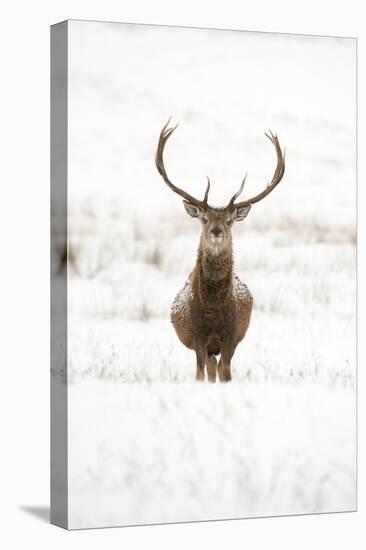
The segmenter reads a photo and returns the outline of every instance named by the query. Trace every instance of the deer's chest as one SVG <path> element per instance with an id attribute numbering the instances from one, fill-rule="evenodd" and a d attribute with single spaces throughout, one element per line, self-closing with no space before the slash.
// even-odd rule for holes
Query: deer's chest
<path id="1" fill-rule="evenodd" d="M 231 303 L 223 304 L 214 306 L 201 304 L 199 301 L 193 301 L 191 305 L 191 317 L 195 330 L 196 331 L 206 336 L 216 334 L 221 337 L 231 333 L 235 317 L 235 309 Z"/>

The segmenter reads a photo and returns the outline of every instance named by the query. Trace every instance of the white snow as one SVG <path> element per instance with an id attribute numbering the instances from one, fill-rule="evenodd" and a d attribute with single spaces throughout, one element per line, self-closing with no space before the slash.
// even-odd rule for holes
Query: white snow
<path id="1" fill-rule="evenodd" d="M 355 343 L 355 46 L 352 40 L 143 27 L 71 22 L 69 54 L 69 212 L 68 231 L 71 256 L 68 296 L 69 520 L 71 528 L 352 510 L 356 508 Z M 254 296 L 254 308 L 247 336 L 238 347 L 232 363 L 232 383 L 224 384 L 195 383 L 195 355 L 180 343 L 170 322 L 170 307 L 194 266 L 199 239 L 200 223 L 186 215 L 181 199 L 168 189 L 154 167 L 154 152 L 160 130 L 170 114 L 180 125 L 166 146 L 166 167 L 172 180 L 202 198 L 207 174 L 211 177 L 211 204 L 224 205 L 237 189 L 246 170 L 249 174 L 243 197 L 259 192 L 272 177 L 276 154 L 263 133 L 270 127 L 287 148 L 287 167 L 283 182 L 260 204 L 254 205 L 246 219 L 233 227 L 235 271 Z"/>
<path id="2" fill-rule="evenodd" d="M 70 386 L 69 392 L 74 414 L 69 428 L 71 468 L 69 490 L 69 515 L 72 527 L 81 527 L 246 517 L 350 510 L 355 508 L 354 480 L 354 441 L 355 435 L 353 391 L 343 387 L 325 388 L 312 382 L 290 383 L 277 382 L 259 383 L 249 380 L 229 385 L 212 385 L 190 382 L 119 383 L 100 381 L 90 381 Z"/>

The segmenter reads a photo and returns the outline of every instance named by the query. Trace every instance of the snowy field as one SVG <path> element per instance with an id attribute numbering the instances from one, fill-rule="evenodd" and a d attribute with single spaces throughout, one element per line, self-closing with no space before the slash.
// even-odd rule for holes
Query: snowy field
<path id="1" fill-rule="evenodd" d="M 71 528 L 354 510 L 356 506 L 355 345 L 355 46 L 352 40 L 127 26 L 72 22 L 69 35 L 69 285 L 68 294 L 69 520 Z M 237 349 L 232 362 L 232 382 L 226 385 L 195 382 L 195 355 L 180 343 L 169 320 L 170 305 L 194 265 L 199 238 L 200 224 L 186 215 L 180 199 L 167 188 L 154 167 L 154 153 L 160 129 L 171 114 L 180 125 L 166 148 L 166 165 L 172 181 L 202 198 L 207 174 L 211 179 L 211 204 L 224 205 L 237 189 L 244 174 L 248 170 L 247 197 L 261 190 L 273 175 L 276 154 L 263 132 L 271 127 L 287 150 L 287 169 L 283 181 L 270 197 L 253 207 L 247 219 L 233 227 L 235 271 L 253 292 L 255 304 L 247 336 Z"/>

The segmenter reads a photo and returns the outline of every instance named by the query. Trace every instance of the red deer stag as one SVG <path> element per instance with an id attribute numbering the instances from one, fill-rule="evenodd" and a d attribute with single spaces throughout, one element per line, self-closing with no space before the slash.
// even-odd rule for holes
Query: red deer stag
<path id="1" fill-rule="evenodd" d="M 220 381 L 225 382 L 231 380 L 231 360 L 238 343 L 244 338 L 250 321 L 253 299 L 248 287 L 233 273 L 233 258 L 231 228 L 234 222 L 243 220 L 248 214 L 252 205 L 264 199 L 277 185 L 282 179 L 285 169 L 285 156 L 282 152 L 277 136 L 270 132 L 266 135 L 275 147 L 277 158 L 277 165 L 272 180 L 260 194 L 240 202 L 235 202 L 243 190 L 246 178 L 245 176 L 238 191 L 230 200 L 227 206 L 219 208 L 210 207 L 207 202 L 210 186 L 209 177 L 203 200 L 198 200 L 172 183 L 168 177 L 164 166 L 163 155 L 165 144 L 177 127 L 168 127 L 170 118 L 160 134 L 155 160 L 157 169 L 170 189 L 182 197 L 185 210 L 191 217 L 200 219 L 202 229 L 196 264 L 184 287 L 175 298 L 171 310 L 171 321 L 180 340 L 186 347 L 195 351 L 197 364 L 196 380 L 204 380 L 204 369 L 206 364 L 208 380 L 215 383 L 217 372 Z M 220 360 L 217 364 L 216 356 L 220 354 Z"/>

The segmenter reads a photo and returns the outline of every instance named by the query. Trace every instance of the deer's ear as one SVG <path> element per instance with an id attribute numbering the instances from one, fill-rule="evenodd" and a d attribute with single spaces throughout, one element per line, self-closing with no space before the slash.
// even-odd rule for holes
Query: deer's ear
<path id="1" fill-rule="evenodd" d="M 248 214 L 251 208 L 251 204 L 250 204 L 246 206 L 239 206 L 234 209 L 233 216 L 234 221 L 242 221 Z"/>
<path id="2" fill-rule="evenodd" d="M 193 205 L 187 201 L 183 199 L 183 202 L 186 212 L 192 217 L 200 218 L 201 211 L 198 207 Z"/>

